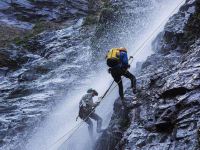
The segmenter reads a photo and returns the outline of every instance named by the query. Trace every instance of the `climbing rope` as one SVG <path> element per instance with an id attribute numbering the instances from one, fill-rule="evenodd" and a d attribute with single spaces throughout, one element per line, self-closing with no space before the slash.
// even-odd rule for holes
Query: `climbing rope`
<path id="1" fill-rule="evenodd" d="M 93 109 L 85 119 L 84 119 L 77 125 L 61 137 L 53 144 L 45 150 L 54 149 L 50 147 L 52 146 L 52 147 L 54 146 L 59 142 L 65 137 L 68 135 L 69 135 L 67 139 L 65 139 L 65 141 L 63 143 L 69 140 L 73 135 L 82 125 L 89 117 L 95 110 L 95 109 L 98 105 L 97 106 L 93 108 Z M 100 99 L 99 104 L 104 100 L 106 96 L 110 95 L 115 88 L 116 88 L 117 84 L 114 86 L 115 87 L 111 89 L 111 88 L 114 83 L 114 82 L 113 80 L 109 87 L 103 95 L 101 98 L 100 96 L 101 100 Z M 132 59 L 131 64 L 133 60 L 132 58 L 133 58 L 134 57 L 130 57 L 129 60 L 130 60 Z M 121 82 L 122 78 L 121 80 L 117 83 Z"/>
<path id="2" fill-rule="evenodd" d="M 129 58 L 132 58 L 135 56 L 143 50 L 145 45 L 152 39 L 154 35 L 168 19 L 177 9 L 178 8 L 182 5 L 183 2 L 185 2 L 185 0 L 182 0 L 173 10 L 170 14 L 170 15 L 165 18 L 160 24 L 148 37 L 136 50 L 134 54 L 130 56 L 132 57 Z M 82 125 L 89 117 L 95 110 L 95 109 L 98 105 L 97 106 L 93 108 L 93 109 L 88 116 L 84 119 L 78 124 L 76 126 L 66 133 L 55 142 L 47 148 L 47 150 L 52 149 L 54 149 L 50 147 L 53 147 L 65 137 L 68 135 L 68 136 L 63 143 L 68 141 Z M 102 102 L 105 98 L 106 97 L 110 95 L 121 81 L 122 81 L 124 77 L 122 77 L 120 81 L 111 89 L 112 86 L 114 82 L 114 80 L 104 94 L 101 98 L 101 101 L 100 99 L 99 103 Z M 130 63 L 130 66 L 133 62 L 133 58 L 132 60 Z"/>
<path id="3" fill-rule="evenodd" d="M 84 119 L 77 125 L 61 137 L 53 144 L 45 150 L 52 149 L 54 149 L 50 147 L 53 146 L 54 146 L 59 142 L 65 137 L 68 135 L 69 135 L 67 139 L 65 139 L 65 141 L 63 143 L 69 140 L 73 135 L 82 125 L 89 117 L 95 110 L 95 109 L 98 105 L 97 106 L 93 108 L 93 110 L 89 113 L 88 117 L 87 115 L 85 119 Z M 101 98 L 101 101 L 100 99 L 99 103 L 105 99 L 106 95 L 106 93 L 108 97 L 109 94 L 110 94 L 109 90 L 110 90 L 113 84 L 114 84 L 114 80 L 109 87 Z M 108 95 L 107 92 L 108 94 L 109 91 L 109 93 Z"/>
<path id="4" fill-rule="evenodd" d="M 148 41 L 152 39 L 154 35 L 161 27 L 165 22 L 167 22 L 168 19 L 171 15 L 172 17 L 172 13 L 173 15 L 175 11 L 181 6 L 184 1 L 185 3 L 185 0 L 182 0 L 173 10 L 159 25 L 150 35 L 136 50 L 134 54 L 133 53 L 132 58 L 134 55 L 135 57 L 137 53 L 141 52 L 144 48 L 144 47 Z"/>

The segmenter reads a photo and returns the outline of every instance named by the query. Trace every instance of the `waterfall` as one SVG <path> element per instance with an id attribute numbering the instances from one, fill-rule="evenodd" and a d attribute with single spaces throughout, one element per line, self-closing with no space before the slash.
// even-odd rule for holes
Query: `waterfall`
<path id="1" fill-rule="evenodd" d="M 56 106 L 49 116 L 40 126 L 34 133 L 31 138 L 26 145 L 26 149 L 31 150 L 59 149 L 62 150 L 92 150 L 92 143 L 89 137 L 87 129 L 87 125 L 84 123 L 72 136 L 69 140 L 65 141 L 68 137 L 68 134 L 64 137 L 63 136 L 74 128 L 78 124 L 81 122 L 80 118 L 77 122 L 76 119 L 78 112 L 80 98 L 85 94 L 88 88 L 92 88 L 96 89 L 99 93 L 99 95 L 102 95 L 112 81 L 111 75 L 107 73 L 106 63 L 98 62 L 103 65 L 99 67 L 94 70 L 87 72 L 86 79 L 85 77 L 78 83 L 67 89 L 66 96 L 64 97 L 64 101 L 59 102 L 60 104 Z M 164 20 L 166 20 L 159 29 L 154 33 L 153 37 L 157 36 L 159 32 L 163 30 L 165 24 L 170 16 L 172 11 L 180 4 L 181 0 L 161 0 L 139 1 L 136 3 L 141 3 L 140 7 L 127 8 L 126 14 L 135 14 L 136 16 L 133 21 L 129 18 L 124 21 L 120 22 L 121 29 L 123 30 L 119 43 L 123 43 L 122 47 L 123 46 L 127 47 L 129 51 L 129 55 L 133 55 L 136 50 L 152 33 Z M 109 122 L 112 112 L 114 100 L 118 97 L 118 90 L 117 88 L 107 97 L 105 99 L 96 110 L 96 113 L 100 115 L 103 119 L 103 128 L 106 128 Z M 142 51 L 135 56 L 131 71 L 133 71 L 135 67 L 136 62 L 140 61 L 144 61 L 147 57 L 153 53 L 151 46 L 152 40 L 155 38 L 151 38 L 143 48 Z M 129 5 L 131 6 L 136 1 L 130 1 Z M 119 26 L 117 26 L 112 29 L 118 31 Z M 97 139 L 99 135 L 95 132 L 95 138 Z M 84 56 L 86 60 L 90 55 L 88 56 Z M 82 59 L 81 55 L 77 59 Z M 62 139 L 59 138 L 63 137 Z M 62 29 L 61 32 L 62 35 Z"/>

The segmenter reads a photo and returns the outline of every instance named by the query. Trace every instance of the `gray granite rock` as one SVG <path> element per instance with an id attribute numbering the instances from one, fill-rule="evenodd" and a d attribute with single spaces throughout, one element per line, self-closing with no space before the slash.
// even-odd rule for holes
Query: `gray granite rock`
<path id="1" fill-rule="evenodd" d="M 108 128 L 97 142 L 97 149 L 111 150 L 115 149 L 120 150 L 166 150 L 172 149 L 181 150 L 186 149 L 191 150 L 195 150 L 199 149 L 199 135 L 198 131 L 199 127 L 199 121 L 200 105 L 199 101 L 200 97 L 200 78 L 199 51 L 200 53 L 199 28 L 200 24 L 198 16 L 200 13 L 199 4 L 199 0 L 190 1 L 188 0 L 181 8 L 178 13 L 171 17 L 165 27 L 164 31 L 159 35 L 155 41 L 155 54 L 151 55 L 143 64 L 141 68 L 141 72 L 137 74 L 137 81 L 138 91 L 136 100 L 142 103 L 142 105 L 133 109 L 129 110 L 127 116 L 122 116 L 123 113 L 115 110 L 121 110 L 115 104 L 114 108 L 114 112 Z M 122 124 L 119 120 L 128 120 L 127 124 Z M 115 132 L 115 127 L 120 130 L 119 135 Z M 130 98 L 130 102 L 136 99 Z M 129 90 L 125 91 L 129 93 Z"/>

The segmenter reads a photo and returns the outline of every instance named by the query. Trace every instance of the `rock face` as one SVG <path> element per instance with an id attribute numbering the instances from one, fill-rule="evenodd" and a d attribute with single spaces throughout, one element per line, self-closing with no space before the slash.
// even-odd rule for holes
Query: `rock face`
<path id="1" fill-rule="evenodd" d="M 28 38 L 23 43 L 18 45 L 12 44 L 4 48 L 0 48 L 0 131 L 0 149 L 4 150 L 8 150 L 24 149 L 24 142 L 30 137 L 34 127 L 38 126 L 39 122 L 44 119 L 59 101 L 62 101 L 62 97 L 68 92 L 67 89 L 72 89 L 77 85 L 81 85 L 82 80 L 89 78 L 88 73 L 95 67 L 97 62 L 93 60 L 95 54 L 91 51 L 91 37 L 95 34 L 96 22 L 91 22 L 86 18 L 92 16 L 98 19 L 99 8 L 102 4 L 98 0 L 94 6 L 90 1 L 44 1 L 38 0 L 34 1 L 18 0 L 11 1 L 0 1 L 0 12 L 9 16 L 22 16 L 22 18 L 16 18 L 22 21 L 26 21 L 34 24 L 37 19 L 47 20 L 51 22 L 56 21 L 62 20 L 63 15 L 67 14 L 70 18 L 66 24 L 60 29 L 54 29 L 50 31 L 45 31 L 30 38 Z M 68 6 L 62 9 L 60 3 L 64 5 L 64 3 Z M 10 29 L 9 31 L 15 34 Z"/>
<path id="2" fill-rule="evenodd" d="M 87 0 L 34 0 L 5 0 L 0 2 L 0 21 L 1 21 L 21 27 L 26 28 L 30 28 L 32 23 L 32 25 L 33 25 L 39 21 L 48 21 L 63 22 L 68 20 L 85 16 L 91 11 L 90 6 L 90 2 Z"/>
<path id="3" fill-rule="evenodd" d="M 109 150 L 115 147 L 118 147 L 119 145 L 119 140 L 121 140 L 123 136 L 123 134 L 126 130 L 126 129 L 129 125 L 131 120 L 129 114 L 131 110 L 132 109 L 138 107 L 139 107 L 139 103 L 134 95 L 133 96 L 132 89 L 127 89 L 125 93 L 126 104 L 128 108 L 129 109 L 122 109 L 123 106 L 121 100 L 119 99 L 116 100 L 114 104 L 114 112 L 111 119 L 112 120 L 109 125 L 109 126 L 106 130 L 102 135 L 98 141 L 95 147 L 95 150 L 103 150 L 101 149 Z"/>
<path id="4" fill-rule="evenodd" d="M 82 84 L 83 79 L 91 79 L 87 72 L 92 72 L 102 62 L 98 59 L 104 58 L 105 50 L 115 46 L 121 46 L 123 42 L 118 42 L 119 39 L 112 37 L 125 37 L 124 42 L 132 36 L 132 30 L 143 31 L 143 26 L 137 28 L 131 23 L 126 25 L 133 27 L 130 29 L 124 26 L 117 32 L 111 33 L 112 29 L 107 27 L 111 26 L 115 29 L 128 20 L 133 17 L 136 24 L 139 23 L 141 18 L 137 18 L 137 13 L 142 15 L 149 13 L 148 4 L 155 1 L 143 0 L 145 1 L 119 0 L 87 0 L 5 0 L 0 2 L 0 18 L 1 22 L 8 23 L 20 28 L 31 29 L 38 21 L 53 22 L 59 23 L 64 21 L 62 28 L 45 31 L 26 40 L 23 44 L 17 46 L 13 44 L 5 48 L 0 48 L 0 149 L 5 150 L 20 150 L 24 148 L 24 144 L 34 130 L 32 129 L 36 126 L 43 120 L 68 91 Z M 199 62 L 200 50 L 199 28 L 200 22 L 199 18 L 200 10 L 200 5 L 198 0 L 193 0 L 186 3 L 175 16 L 173 16 L 167 24 L 164 31 L 158 36 L 154 43 L 156 53 L 148 58 L 137 77 L 138 93 L 135 98 L 130 89 L 126 89 L 126 95 L 127 105 L 133 107 L 128 110 L 122 110 L 120 99 L 116 100 L 114 108 L 114 113 L 107 131 L 102 135 L 96 145 L 96 150 L 117 149 L 192 149 L 197 149 L 199 132 L 199 102 L 200 66 Z M 20 32 L 9 26 L 8 30 L 14 35 L 19 34 L 19 36 L 24 33 L 24 29 Z M 126 17 L 119 22 L 112 24 L 119 19 L 119 15 L 128 12 L 130 16 Z M 141 10 L 132 10 L 136 6 L 142 8 Z M 100 23 L 99 27 L 95 24 Z"/>
<path id="5" fill-rule="evenodd" d="M 123 149 L 130 150 L 151 150 L 156 149 L 160 150 L 169 149 L 183 150 L 184 149 L 195 150 L 199 149 L 200 105 L 200 33 L 200 21 L 199 17 L 200 13 L 200 0 L 195 0 L 193 1 L 186 1 L 177 14 L 170 18 L 163 31 L 156 39 L 157 46 L 154 45 L 155 49 L 155 54 L 151 55 L 143 64 L 140 72 L 137 76 L 137 84 L 138 92 L 136 96 L 137 102 L 141 102 L 143 105 L 128 111 L 128 117 L 123 116 L 118 105 L 117 106 L 118 100 L 116 102 L 114 109 L 114 113 L 107 130 L 100 138 L 96 145 L 97 149 L 111 150 L 115 149 L 119 150 Z M 129 120 L 128 123 L 123 124 L 120 120 Z M 125 91 L 130 94 L 129 90 Z"/>

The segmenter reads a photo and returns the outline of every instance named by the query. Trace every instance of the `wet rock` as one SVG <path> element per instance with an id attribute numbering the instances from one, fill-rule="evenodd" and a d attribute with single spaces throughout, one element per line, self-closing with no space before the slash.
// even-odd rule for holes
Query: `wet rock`
<path id="1" fill-rule="evenodd" d="M 19 87 L 17 88 L 10 93 L 8 98 L 14 98 L 28 95 L 32 92 L 30 90 L 25 88 L 26 87 Z"/>
<path id="2" fill-rule="evenodd" d="M 171 17 L 165 27 L 164 31 L 155 39 L 153 47 L 155 48 L 155 54 L 151 55 L 143 64 L 140 71 L 137 76 L 137 88 L 138 86 L 137 101 L 142 102 L 139 107 L 131 109 L 125 119 L 129 118 L 129 124 L 124 126 L 118 122 L 115 121 L 115 117 L 111 119 L 108 129 L 109 129 L 113 126 L 124 129 L 122 134 L 120 133 L 121 140 L 119 139 L 114 142 L 110 136 L 106 141 L 106 135 L 102 135 L 97 143 L 99 147 L 108 149 L 109 142 L 110 139 L 110 149 L 115 149 L 119 150 L 124 149 L 140 149 L 144 150 L 155 149 L 175 149 L 179 150 L 186 149 L 199 149 L 199 137 L 198 133 L 199 125 L 199 115 L 200 111 L 199 106 L 199 86 L 200 88 L 199 73 L 200 69 L 199 62 L 199 43 L 200 45 L 199 36 L 199 30 L 198 26 L 200 25 L 198 17 L 200 13 L 199 4 L 198 0 L 188 1 L 181 7 L 178 13 Z M 113 116 L 117 115 L 116 109 L 119 107 L 114 106 L 114 112 Z M 115 132 L 111 131 L 110 135 Z"/>
<path id="3" fill-rule="evenodd" d="M 99 0 L 94 3 L 93 1 L 83 0 L 53 0 L 49 1 L 43 0 L 36 0 L 32 1 L 28 0 L 16 0 L 12 1 L 8 0 L 3 1 L 5 2 L 0 2 L 0 11 L 3 15 L 4 13 L 4 18 L 11 18 L 12 16 L 13 25 L 19 26 L 18 25 L 18 21 L 23 24 L 26 22 L 33 24 L 33 25 L 39 21 L 45 21 L 62 22 L 66 22 L 66 21 L 71 19 L 84 17 L 88 15 L 90 13 L 95 13 L 99 10 L 101 5 L 102 5 Z M 0 17 L 0 21 L 4 22 L 9 24 L 9 21 Z M 16 21 L 13 20 L 16 19 Z"/>
<path id="4" fill-rule="evenodd" d="M 130 120 L 131 116 L 128 116 L 128 112 L 129 113 L 131 109 L 139 107 L 139 103 L 137 103 L 136 99 L 132 93 L 132 89 L 130 89 L 126 91 L 125 96 L 126 107 L 123 106 L 121 100 L 119 99 L 116 100 L 114 104 L 114 111 L 113 115 L 111 119 L 112 120 L 110 123 L 108 128 L 104 132 L 101 137 L 97 142 L 95 146 L 95 149 L 100 150 L 104 149 L 107 150 L 116 148 L 120 140 L 123 136 L 123 133 L 130 124 Z"/>
<path id="5" fill-rule="evenodd" d="M 17 109 L 19 107 L 15 106 L 10 106 L 4 105 L 0 105 L 0 113 L 8 113 Z"/>
<path id="6" fill-rule="evenodd" d="M 179 88 L 170 89 L 166 91 L 163 93 L 162 93 L 161 97 L 164 98 L 171 98 L 175 97 L 179 95 L 183 95 L 187 93 L 189 90 L 183 87 L 177 87 Z"/>
<path id="7" fill-rule="evenodd" d="M 54 110 L 55 105 L 62 101 L 66 94 L 75 87 L 82 85 L 83 80 L 91 78 L 88 73 L 93 71 L 94 67 L 98 69 L 97 60 L 92 58 L 97 58 L 91 49 L 91 37 L 95 35 L 96 24 L 98 20 L 92 24 L 84 24 L 84 20 L 90 15 L 94 15 L 97 19 L 103 4 L 99 1 L 75 0 L 76 1 L 52 0 L 53 1 L 43 0 L 32 1 L 24 0 L 15 0 L 12 4 L 8 1 L 0 2 L 0 20 L 4 19 L 5 24 L 12 23 L 11 29 L 13 26 L 24 27 L 29 27 L 25 34 L 14 40 L 14 44 L 5 46 L 7 47 L 0 50 L 0 74 L 2 75 L 0 78 L 0 100 L 1 104 L 0 109 L 0 128 L 0 136 L 2 132 L 0 144 L 0 149 L 24 149 L 25 142 L 27 141 L 38 126 L 40 122 L 45 120 L 50 111 Z M 4 130 L 6 130 L 6 134 L 4 134 Z"/>
<path id="8" fill-rule="evenodd" d="M 2 52 L 1 51 L 0 58 L 0 62 L 1 60 L 0 65 L 2 67 L 8 67 L 14 69 L 16 69 L 18 66 L 17 61 L 13 60 L 7 55 L 10 55 Z"/>
<path id="9" fill-rule="evenodd" d="M 22 50 L 22 52 L 20 49 L 16 49 L 12 48 L 14 49 L 10 48 L 12 49 L 1 49 L 0 52 L 0 68 L 7 68 L 11 70 L 15 70 L 19 68 L 20 68 L 20 66 L 28 61 L 28 58 L 26 56 L 26 52 Z"/>
<path id="10" fill-rule="evenodd" d="M 106 23 L 113 20 L 114 18 L 114 9 L 110 8 L 104 8 L 101 12 L 100 17 L 100 21 L 99 19 L 100 23 Z"/>

